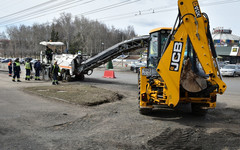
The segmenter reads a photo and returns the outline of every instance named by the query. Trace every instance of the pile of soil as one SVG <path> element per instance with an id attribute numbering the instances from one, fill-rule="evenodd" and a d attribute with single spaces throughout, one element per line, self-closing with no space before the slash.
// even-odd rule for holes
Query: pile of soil
<path id="1" fill-rule="evenodd" d="M 24 91 L 43 96 L 47 98 L 56 99 L 62 101 L 71 103 L 76 104 L 88 106 L 93 106 L 116 101 L 121 100 L 122 96 L 115 92 L 93 86 L 85 85 L 63 85 L 65 86 L 59 85 L 61 86 L 48 86 L 32 87 L 28 87 L 24 89 Z"/>

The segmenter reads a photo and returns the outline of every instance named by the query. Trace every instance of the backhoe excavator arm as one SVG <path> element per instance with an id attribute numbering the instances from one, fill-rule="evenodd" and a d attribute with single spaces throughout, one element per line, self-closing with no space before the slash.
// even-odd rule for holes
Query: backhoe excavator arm
<path id="1" fill-rule="evenodd" d="M 215 50 L 213 49 L 213 45 L 212 40 L 210 36 L 209 30 L 208 19 L 201 11 L 197 0 L 178 0 L 178 6 L 179 10 L 178 21 L 179 24 L 177 28 L 173 28 L 173 33 L 170 37 L 169 42 L 165 47 L 165 51 L 161 59 L 158 64 L 157 71 L 160 75 L 164 81 L 166 86 L 164 90 L 163 95 L 168 102 L 169 107 L 175 107 L 178 103 L 180 99 L 180 81 L 183 64 L 185 50 L 188 38 L 191 41 L 193 48 L 202 67 L 206 75 L 210 76 L 208 80 L 213 86 L 217 87 L 215 91 L 217 93 L 223 94 L 226 89 L 226 85 L 221 79 L 218 75 L 218 70 Z"/>

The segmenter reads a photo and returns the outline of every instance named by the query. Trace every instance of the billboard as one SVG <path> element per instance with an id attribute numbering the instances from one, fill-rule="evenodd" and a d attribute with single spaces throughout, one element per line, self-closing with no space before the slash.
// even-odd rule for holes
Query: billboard
<path id="1" fill-rule="evenodd" d="M 239 47 L 232 47 L 231 51 L 230 56 L 237 56 L 238 55 Z"/>

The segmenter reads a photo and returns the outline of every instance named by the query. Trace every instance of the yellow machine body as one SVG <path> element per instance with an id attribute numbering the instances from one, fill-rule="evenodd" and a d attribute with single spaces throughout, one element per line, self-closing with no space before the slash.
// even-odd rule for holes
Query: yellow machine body
<path id="1" fill-rule="evenodd" d="M 158 28 L 150 31 L 150 40 L 148 52 L 148 60 L 153 59 L 154 62 L 157 59 L 157 65 L 152 67 L 150 62 L 148 62 L 148 66 L 140 68 L 139 85 L 140 89 L 139 102 L 140 110 L 147 110 L 151 109 L 156 105 L 165 105 L 173 108 L 182 102 L 187 103 L 199 104 L 198 109 L 216 108 L 216 93 L 223 94 L 227 87 L 221 78 L 217 63 L 216 56 L 213 56 L 215 50 L 211 45 L 212 40 L 209 36 L 210 34 L 208 29 L 209 22 L 207 17 L 201 13 L 199 5 L 197 0 L 178 0 L 179 16 L 179 23 L 178 27 L 170 28 Z M 198 65 L 199 63 L 203 71 L 207 77 L 206 80 L 209 86 L 205 91 L 211 91 L 206 95 L 201 95 L 201 92 L 194 93 L 183 90 L 180 83 L 181 79 L 181 76 L 186 55 L 190 46 L 192 47 L 192 53 L 195 53 Z M 159 53 L 157 58 L 152 54 L 152 46 L 158 47 L 157 49 Z M 162 34 L 165 34 L 165 40 L 166 38 L 166 32 L 169 33 L 168 41 L 163 42 L 164 40 Z M 187 44 L 191 43 L 189 47 Z M 156 40 L 152 41 L 156 38 Z"/>

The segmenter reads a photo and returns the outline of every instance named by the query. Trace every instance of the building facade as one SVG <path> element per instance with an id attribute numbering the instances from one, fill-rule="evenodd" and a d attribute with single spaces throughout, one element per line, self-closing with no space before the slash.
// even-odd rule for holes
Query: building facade
<path id="1" fill-rule="evenodd" d="M 240 63 L 240 48 L 239 50 L 240 42 L 240 36 L 234 35 L 232 34 L 232 30 L 228 29 L 225 29 L 221 27 L 219 27 L 213 29 L 212 35 L 216 49 L 218 55 L 218 59 L 221 61 L 226 61 L 232 64 Z"/>

